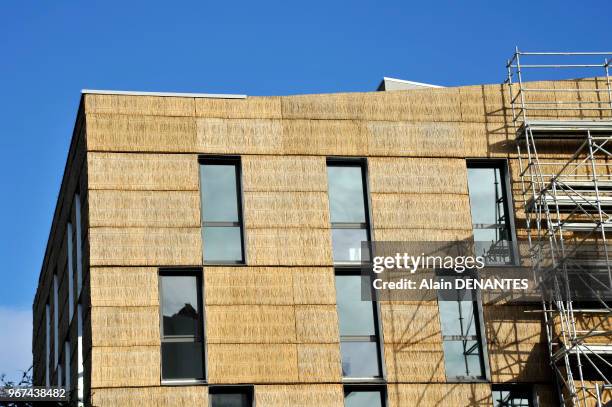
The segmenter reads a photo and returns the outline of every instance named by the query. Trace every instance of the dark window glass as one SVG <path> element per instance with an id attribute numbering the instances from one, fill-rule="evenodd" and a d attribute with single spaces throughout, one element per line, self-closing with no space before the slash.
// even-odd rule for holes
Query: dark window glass
<path id="1" fill-rule="evenodd" d="M 483 351 L 483 342 L 481 336 L 479 322 L 479 309 L 477 301 L 469 291 L 457 290 L 456 299 L 439 298 L 439 314 L 443 344 L 446 375 L 448 379 L 468 379 L 480 380 L 485 378 Z"/>
<path id="2" fill-rule="evenodd" d="M 375 335 L 375 324 L 373 306 L 371 302 L 361 300 L 361 276 L 357 275 L 336 275 L 337 304 L 338 314 L 339 320 L 340 334 L 346 336 L 352 336 L 361 335 L 366 336 Z"/>
<path id="3" fill-rule="evenodd" d="M 493 406 L 496 407 L 531 407 L 533 406 L 531 389 L 527 386 L 519 385 L 494 385 L 492 390 Z"/>
<path id="4" fill-rule="evenodd" d="M 346 386 L 345 389 L 345 396 L 344 407 L 385 407 L 385 392 L 377 386 L 370 389 L 366 386 L 358 386 L 354 388 Z"/>
<path id="5" fill-rule="evenodd" d="M 201 166 L 201 187 L 203 218 L 207 221 L 232 222 L 238 222 L 239 218 L 238 214 L 237 175 L 237 170 L 236 165 L 224 165 L 222 164 L 210 165 L 205 164 Z"/>
<path id="6" fill-rule="evenodd" d="M 511 242 L 512 238 L 511 227 L 508 215 L 509 205 L 505 181 L 505 168 L 500 162 L 479 162 L 468 162 L 468 182 L 474 238 L 477 255 L 483 255 L 487 264 L 512 264 L 514 257 L 514 250 Z"/>
<path id="7" fill-rule="evenodd" d="M 197 336 L 197 329 L 200 319 L 198 303 L 198 299 L 197 280 L 195 276 L 161 276 L 162 307 L 163 321 L 163 332 L 165 337 L 181 335 L 186 335 Z"/>
<path id="8" fill-rule="evenodd" d="M 207 159 L 201 159 L 200 173 L 201 185 L 203 254 L 204 262 L 213 263 L 240 263 L 244 262 L 243 245 L 243 225 L 241 208 L 240 181 L 240 163 L 238 159 Z"/>
<path id="9" fill-rule="evenodd" d="M 209 388 L 210 407 L 252 407 L 253 403 L 253 387 L 235 386 L 215 386 Z"/>
<path id="10" fill-rule="evenodd" d="M 204 345 L 200 342 L 162 342 L 162 355 L 163 379 L 200 379 L 204 377 L 203 366 L 202 362 L 203 358 L 202 351 Z"/>
<path id="11" fill-rule="evenodd" d="M 329 197 L 332 222 L 347 223 L 366 223 L 362 168 L 359 166 L 345 166 L 335 165 L 328 167 Z"/>
<path id="12" fill-rule="evenodd" d="M 332 230 L 333 260 L 336 264 L 347 263 L 359 263 L 362 259 L 362 242 L 369 242 L 369 222 L 365 183 L 365 173 L 362 163 L 353 161 L 338 161 L 330 160 L 328 164 L 328 185 L 330 208 L 330 215 Z"/>
<path id="13" fill-rule="evenodd" d="M 377 377 L 381 376 L 378 353 L 378 344 L 374 341 L 353 341 L 343 340 L 341 344 L 342 366 L 343 376 L 347 377 L 368 378 Z"/>
<path id="14" fill-rule="evenodd" d="M 208 259 L 221 262 L 232 262 L 242 258 L 242 239 L 240 227 L 204 227 L 203 231 L 204 253 L 204 259 Z"/>
<path id="15" fill-rule="evenodd" d="M 380 357 L 379 339 L 375 303 L 371 301 L 361 301 L 361 276 L 357 274 L 338 274 L 336 278 L 337 308 L 340 332 L 342 363 L 342 369 L 344 377 L 363 378 L 376 378 L 382 376 Z"/>
<path id="16" fill-rule="evenodd" d="M 169 270 L 160 272 L 160 282 L 161 334 L 162 379 L 167 380 L 204 379 L 203 336 L 202 300 L 201 279 L 200 272 L 180 270 Z"/>

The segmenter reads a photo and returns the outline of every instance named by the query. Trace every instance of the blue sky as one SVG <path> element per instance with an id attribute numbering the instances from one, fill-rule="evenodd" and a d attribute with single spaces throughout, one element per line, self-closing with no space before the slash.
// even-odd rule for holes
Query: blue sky
<path id="1" fill-rule="evenodd" d="M 444 85 L 502 82 L 505 74 L 505 61 L 517 45 L 526 50 L 583 50 L 610 51 L 611 14 L 606 1 L 451 1 L 423 2 L 395 1 L 244 1 L 222 2 L 202 1 L 160 2 L 156 1 L 44 2 L 4 0 L 0 3 L 0 178 L 3 194 L 0 200 L 2 233 L 0 248 L 0 311 L 16 316 L 30 309 L 54 210 L 81 88 L 222 93 L 245 93 L 249 95 L 276 95 L 374 90 L 383 75 Z M 7 362 L 8 350 L 0 347 L 0 372 L 24 361 Z M 3 338 L 16 343 L 18 338 Z M 7 331 L 3 323 L 0 334 Z"/>

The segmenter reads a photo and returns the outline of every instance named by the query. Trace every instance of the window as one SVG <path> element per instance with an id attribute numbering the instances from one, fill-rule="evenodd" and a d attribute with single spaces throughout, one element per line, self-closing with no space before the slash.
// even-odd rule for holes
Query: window
<path id="1" fill-rule="evenodd" d="M 64 351 L 65 361 L 64 360 L 65 367 L 65 386 L 67 390 L 70 390 L 71 386 L 71 371 L 72 373 L 71 364 L 71 353 L 70 343 L 69 341 L 65 341 Z"/>
<path id="2" fill-rule="evenodd" d="M 161 320 L 161 331 L 162 379 L 167 381 L 178 380 L 204 380 L 203 355 L 203 325 L 201 291 L 201 276 L 199 272 L 174 270 L 160 272 Z"/>
<path id="3" fill-rule="evenodd" d="M 336 274 L 337 307 L 339 322 L 341 344 L 342 366 L 343 376 L 350 378 L 365 378 L 370 379 L 382 377 L 380 358 L 379 334 L 376 303 L 372 301 L 361 301 L 361 277 L 358 270 L 354 273 L 346 272 Z"/>
<path id="4" fill-rule="evenodd" d="M 533 407 L 532 389 L 528 386 L 520 385 L 493 385 L 492 391 L 493 405 L 495 407 Z"/>
<path id="5" fill-rule="evenodd" d="M 215 386 L 209 388 L 209 393 L 210 407 L 252 407 L 253 403 L 253 386 Z"/>
<path id="6" fill-rule="evenodd" d="M 84 371 L 83 348 L 83 324 L 82 307 L 80 303 L 77 306 L 77 359 L 77 396 L 79 404 L 83 402 L 84 398 Z"/>
<path id="7" fill-rule="evenodd" d="M 477 255 L 483 255 L 487 264 L 513 264 L 516 256 L 514 248 L 506 176 L 507 172 L 505 162 L 494 160 L 487 161 L 468 161 L 468 183 L 472 220 L 472 225 Z"/>
<path id="8" fill-rule="evenodd" d="M 59 332 L 58 334 L 59 327 L 59 323 L 58 319 L 59 317 L 58 294 L 58 288 L 59 290 L 58 281 L 58 277 L 56 272 L 53 275 L 53 329 L 54 337 L 53 335 L 54 345 L 54 367 L 57 368 L 59 359 Z M 58 379 L 59 381 L 59 374 Z"/>
<path id="9" fill-rule="evenodd" d="M 51 349 L 50 344 L 51 328 L 50 309 L 50 304 L 47 302 L 45 306 L 45 329 L 46 327 L 45 333 L 46 341 L 45 339 L 46 358 L 45 381 L 46 388 L 51 386 L 50 378 L 51 365 L 50 356 Z"/>
<path id="10" fill-rule="evenodd" d="M 73 231 L 72 224 L 68 222 L 67 227 L 66 235 L 67 239 L 67 255 L 68 287 L 68 291 L 69 313 L 68 318 L 69 324 L 72 319 L 74 311 L 74 298 L 73 285 L 74 271 L 73 238 Z"/>
<path id="11" fill-rule="evenodd" d="M 369 216 L 366 195 L 365 167 L 363 161 L 344 161 L 328 160 L 327 169 L 332 235 L 333 255 L 334 263 L 352 263 L 361 261 L 361 241 L 370 241 L 369 224 Z"/>
<path id="12" fill-rule="evenodd" d="M 200 170 L 202 215 L 203 257 L 205 263 L 244 263 L 244 244 L 241 200 L 240 163 L 238 159 L 220 159 L 208 158 L 201 160 Z"/>
<path id="13" fill-rule="evenodd" d="M 384 386 L 369 386 L 366 385 L 362 386 L 344 386 L 344 407 L 382 407 L 386 406 L 386 391 Z"/>
<path id="14" fill-rule="evenodd" d="M 485 364 L 483 356 L 483 345 L 480 322 L 480 307 L 473 291 L 467 290 L 456 290 L 453 298 L 442 298 L 439 294 L 439 313 L 443 343 L 446 376 L 448 380 L 485 380 Z"/>

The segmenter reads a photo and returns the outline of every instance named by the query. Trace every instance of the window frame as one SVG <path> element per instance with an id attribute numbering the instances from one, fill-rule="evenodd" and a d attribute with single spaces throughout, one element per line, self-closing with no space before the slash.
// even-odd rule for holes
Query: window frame
<path id="1" fill-rule="evenodd" d="M 479 289 L 472 291 L 473 299 L 472 299 L 476 332 L 476 339 L 467 339 L 469 335 L 459 335 L 462 339 L 456 339 L 458 335 L 449 335 L 447 336 L 455 339 L 445 339 L 445 335 L 442 332 L 442 320 L 440 308 L 440 291 L 438 290 L 436 299 L 438 307 L 438 317 L 440 324 L 440 334 L 442 341 L 442 348 L 444 359 L 445 378 L 447 383 L 477 383 L 490 382 L 491 376 L 488 352 L 488 345 L 486 339 L 482 301 Z M 449 377 L 446 368 L 446 356 L 444 350 L 444 342 L 462 341 L 478 341 L 480 348 L 480 362 L 483 373 L 483 377 L 467 376 L 459 376 Z M 436 276 L 444 276 L 443 272 Z M 449 273 L 452 276 L 456 276 L 456 274 Z"/>
<path id="2" fill-rule="evenodd" d="M 243 392 L 247 394 L 250 402 L 248 407 L 255 407 L 255 390 L 254 385 L 213 385 L 208 387 L 209 399 L 208 407 L 212 407 L 212 399 L 211 395 L 216 394 L 233 394 Z"/>
<path id="3" fill-rule="evenodd" d="M 340 349 L 340 359 L 342 379 L 342 383 L 354 384 L 358 385 L 360 384 L 373 385 L 386 383 L 386 370 L 384 360 L 384 346 L 382 320 L 379 301 L 373 299 L 371 301 L 373 312 L 373 319 L 375 334 L 374 336 L 370 335 L 369 336 L 349 335 L 343 336 L 340 331 L 340 321 L 337 303 L 336 306 L 336 311 L 338 314 L 338 321 L 340 347 L 345 338 L 344 342 L 374 342 L 377 346 L 377 353 L 380 376 L 368 377 L 348 377 L 343 375 L 342 368 L 342 364 L 343 360 L 341 348 Z M 357 268 L 342 267 L 334 269 L 334 282 L 336 276 L 355 276 L 362 279 L 361 270 Z M 364 340 L 367 336 L 371 340 Z M 336 293 L 336 302 L 338 297 Z"/>
<path id="4" fill-rule="evenodd" d="M 173 267 L 175 268 L 160 268 L 158 272 L 159 314 L 160 344 L 160 381 L 161 385 L 182 385 L 205 384 L 207 381 L 207 353 L 205 323 L 206 320 L 205 315 L 203 295 L 204 295 L 203 276 L 203 270 L 199 268 L 188 267 L 182 268 Z M 192 337 L 187 335 L 176 336 L 165 338 L 163 328 L 163 300 L 162 277 L 181 277 L 179 276 L 196 277 L 196 292 L 200 316 L 198 323 L 198 327 L 199 341 L 197 335 Z M 165 379 L 163 369 L 163 343 L 200 343 L 202 347 L 202 366 L 203 378 L 197 378 Z M 194 340 L 187 340 L 191 337 Z"/>
<path id="5" fill-rule="evenodd" d="M 521 383 L 520 384 L 514 383 L 496 383 L 491 385 L 491 391 L 492 401 L 494 404 L 493 392 L 498 391 L 516 391 L 521 392 L 527 395 L 529 405 L 527 407 L 536 407 L 537 405 L 535 399 L 534 388 L 532 385 Z"/>
<path id="6" fill-rule="evenodd" d="M 198 157 L 198 172 L 199 184 L 200 206 L 200 225 L 202 240 L 202 261 L 204 265 L 241 266 L 247 265 L 246 237 L 246 233 L 244 225 L 244 195 L 242 173 L 242 164 L 240 156 L 232 155 L 223 156 L 211 155 L 202 155 Z M 205 221 L 204 216 L 204 204 L 202 196 L 202 183 L 201 168 L 205 165 L 231 165 L 235 167 L 238 221 L 234 222 Z M 204 256 L 204 231 L 205 227 L 239 227 L 241 242 L 240 246 L 242 255 L 242 259 L 238 261 L 225 260 L 206 260 Z"/>
<path id="7" fill-rule="evenodd" d="M 369 178 L 367 158 L 359 157 L 326 157 L 326 176 L 329 177 L 328 170 L 329 167 L 357 167 L 361 169 L 361 178 L 363 198 L 364 208 L 365 223 L 339 222 L 333 222 L 331 210 L 331 206 L 329 206 L 330 226 L 330 232 L 332 235 L 332 260 L 335 268 L 339 268 L 343 267 L 350 268 L 356 267 L 361 262 L 349 261 L 341 261 L 337 262 L 333 259 L 334 255 L 333 250 L 333 229 L 365 230 L 367 242 L 371 242 L 373 234 L 372 221 L 370 192 L 369 187 Z M 329 178 L 327 184 L 329 198 Z"/>
<path id="8" fill-rule="evenodd" d="M 343 384 L 343 397 L 344 405 L 346 405 L 346 397 L 348 392 L 373 391 L 380 391 L 382 396 L 383 406 L 381 407 L 388 407 L 389 405 L 387 386 L 385 382 L 385 384 Z"/>
<path id="9" fill-rule="evenodd" d="M 511 259 L 509 263 L 505 264 L 487 264 L 486 267 L 507 267 L 520 265 L 520 257 L 518 248 L 518 244 L 515 225 L 514 202 L 512 192 L 509 165 L 508 160 L 501 158 L 466 158 L 466 177 L 470 168 L 499 169 L 500 173 L 502 193 L 506 199 L 504 201 L 504 210 L 506 214 L 506 227 L 509 232 L 510 243 L 509 243 Z M 465 179 L 468 189 L 468 200 L 469 198 L 469 179 Z M 471 209 L 471 200 L 470 202 L 470 211 Z"/>

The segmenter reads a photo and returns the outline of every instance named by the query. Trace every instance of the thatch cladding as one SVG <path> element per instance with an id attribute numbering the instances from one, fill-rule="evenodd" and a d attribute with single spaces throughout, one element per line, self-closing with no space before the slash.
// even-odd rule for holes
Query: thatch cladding
<path id="1" fill-rule="evenodd" d="M 562 325 L 561 319 L 559 315 L 555 315 L 552 319 L 553 325 L 553 331 L 555 335 L 560 335 L 562 331 L 566 332 L 570 329 L 575 329 L 579 335 L 585 335 L 592 333 L 584 342 L 587 344 L 609 344 L 612 340 L 612 319 L 606 311 L 602 311 L 601 313 L 582 313 L 574 311 L 574 322 L 575 326 L 571 328 L 566 325 Z M 567 318 L 563 323 L 563 324 L 567 324 Z"/>
<path id="2" fill-rule="evenodd" d="M 90 228 L 90 237 L 91 265 L 98 266 L 119 266 L 132 265 L 136 266 L 159 265 L 177 266 L 192 265 L 199 265 L 202 261 L 202 241 L 200 228 L 99 228 Z"/>
<path id="3" fill-rule="evenodd" d="M 368 166 L 370 189 L 370 193 L 390 193 L 394 194 L 405 193 L 411 193 L 426 194 L 430 193 L 451 194 L 467 194 L 467 171 L 465 159 L 417 158 L 389 158 L 373 157 L 368 160 Z"/>
<path id="4" fill-rule="evenodd" d="M 87 142 L 89 151 L 116 151 L 171 152 L 192 152 L 197 148 L 196 135 L 196 120 L 192 117 L 151 116 L 95 114 L 87 114 Z"/>
<path id="5" fill-rule="evenodd" d="M 165 386 L 163 387 L 142 387 L 103 389 L 97 389 L 93 392 L 91 401 L 93 406 L 100 407 L 140 407 L 144 406 L 151 407 L 197 407 L 208 406 L 208 389 L 204 386 Z"/>
<path id="6" fill-rule="evenodd" d="M 208 344 L 207 348 L 208 356 L 208 380 L 209 384 L 224 383 L 285 383 L 298 381 L 297 346 L 293 344 Z"/>
<path id="7" fill-rule="evenodd" d="M 114 267 L 108 268 L 100 267 L 96 267 L 92 269 L 90 280 L 91 288 L 91 307 L 156 307 L 159 305 L 158 285 L 158 269 L 154 267 L 147 268 L 141 267 Z"/>
<path id="8" fill-rule="evenodd" d="M 388 386 L 388 391 L 389 407 L 420 406 L 442 406 L 465 407 L 488 407 L 492 405 L 491 392 L 490 384 L 486 383 L 453 383 L 433 384 L 393 384 Z"/>
<path id="9" fill-rule="evenodd" d="M 489 347 L 489 356 L 492 382 L 549 382 L 552 377 L 552 373 L 548 367 L 548 359 L 546 345 L 542 343 L 515 342 Z"/>
<path id="10" fill-rule="evenodd" d="M 155 345 L 159 346 L 160 341 L 159 318 L 160 320 L 159 308 L 155 306 L 149 307 L 92 307 L 91 312 L 92 334 L 92 342 L 93 346 L 126 346 Z"/>
<path id="11" fill-rule="evenodd" d="M 322 192 L 244 192 L 244 210 L 245 224 L 247 228 L 290 227 L 321 228 L 329 228 L 329 218 L 328 211 L 329 205 L 327 193 Z"/>
<path id="12" fill-rule="evenodd" d="M 316 155 L 364 156 L 368 154 L 368 132 L 367 122 L 352 120 L 283 120 L 283 150 L 285 154 Z"/>
<path id="13" fill-rule="evenodd" d="M 207 305 L 206 310 L 206 331 L 208 344 L 221 344 L 226 343 L 230 344 L 245 343 L 249 344 L 264 343 L 279 343 L 284 344 L 296 342 L 296 319 L 294 306 L 263 306 L 247 305 L 215 306 Z"/>
<path id="14" fill-rule="evenodd" d="M 195 150 L 207 153 L 232 154 L 283 154 L 283 127 L 280 120 L 274 120 L 258 118 L 246 119 L 197 119 L 197 133 Z"/>
<path id="15" fill-rule="evenodd" d="M 325 157 L 305 156 L 301 157 L 283 156 L 252 156 L 248 155 L 242 157 L 243 184 L 244 191 L 267 192 L 280 191 L 303 192 L 316 191 L 327 192 L 327 178 Z"/>
<path id="16" fill-rule="evenodd" d="M 339 343 L 338 317 L 335 305 L 303 305 L 295 307 L 295 320 L 296 338 L 298 343 L 310 343 L 314 344 L 333 343 Z"/>
<path id="17" fill-rule="evenodd" d="M 474 86 L 467 86 L 459 87 L 459 100 L 461 116 L 461 122 L 482 122 L 486 121 L 486 112 L 484 100 L 484 86 L 480 85 L 476 85 Z"/>
<path id="18" fill-rule="evenodd" d="M 104 153 L 88 153 L 88 159 L 89 189 L 136 190 L 166 190 L 199 191 L 199 176 L 197 155 L 166 154 L 162 155 L 148 154 Z"/>
<path id="19" fill-rule="evenodd" d="M 450 241 L 470 239 L 473 235 L 472 228 L 449 230 L 432 229 L 428 228 L 415 229 L 401 228 L 402 224 L 395 228 L 383 229 L 374 229 L 374 240 L 381 241 Z"/>
<path id="20" fill-rule="evenodd" d="M 466 229 L 471 228 L 471 218 L 469 200 L 467 195 L 412 194 L 383 194 L 371 193 L 373 223 L 378 229 L 392 228 L 405 228 L 409 229 L 428 228 L 451 230 L 452 229 Z"/>
<path id="21" fill-rule="evenodd" d="M 342 380 L 340 348 L 338 344 L 298 344 L 297 349 L 298 363 L 299 381 L 307 383 L 321 382 L 325 383 L 338 382 Z"/>
<path id="22" fill-rule="evenodd" d="M 420 123 L 400 122 L 371 122 L 365 123 L 368 136 L 368 154 L 372 156 L 414 156 L 437 157 L 464 157 L 464 129 L 468 129 L 474 125 L 470 124 L 435 122 Z"/>
<path id="23" fill-rule="evenodd" d="M 89 195 L 90 209 L 90 227 L 200 227 L 200 197 L 198 191 L 126 191 L 104 190 L 91 190 Z"/>
<path id="24" fill-rule="evenodd" d="M 255 229 L 247 230 L 246 236 L 247 256 L 250 265 L 273 266 L 277 265 L 290 266 L 321 266 L 332 265 L 331 240 L 331 233 L 326 229 L 293 228 Z"/>
<path id="25" fill-rule="evenodd" d="M 437 301 L 428 301 L 416 302 L 410 303 L 405 303 L 399 304 L 391 302 L 380 302 L 384 342 L 390 344 L 397 344 L 402 346 L 408 348 L 416 344 L 440 344 L 442 341 L 440 329 L 439 312 Z"/>
<path id="26" fill-rule="evenodd" d="M 129 387 L 152 386 L 159 386 L 160 382 L 160 355 L 159 346 L 133 346 L 131 347 L 93 347 L 91 351 L 91 364 L 93 368 L 91 371 L 91 388 L 106 387 Z"/>
<path id="27" fill-rule="evenodd" d="M 500 306 L 484 306 L 483 311 L 487 342 L 490 348 L 500 347 L 503 348 L 507 345 L 518 343 L 543 343 L 546 341 L 542 318 L 541 310 L 536 306 L 518 306 L 502 305 Z"/>
<path id="28" fill-rule="evenodd" d="M 263 305 L 324 304 L 335 305 L 334 273 L 332 268 L 276 267 L 249 267 L 238 270 L 232 267 L 206 267 L 204 271 L 205 300 L 207 305 Z"/>
<path id="29" fill-rule="evenodd" d="M 444 360 L 444 356 L 442 344 L 424 343 L 414 343 L 409 345 L 395 344 L 385 344 L 384 349 L 384 357 L 387 374 L 387 379 L 391 382 L 446 382 Z"/>
<path id="30" fill-rule="evenodd" d="M 344 405 L 344 396 L 342 384 L 323 384 L 317 385 L 309 384 L 307 385 L 268 385 L 256 386 L 255 390 L 256 398 L 256 405 L 259 407 L 285 407 L 289 406 L 296 407 L 338 407 Z"/>
<path id="31" fill-rule="evenodd" d="M 281 97 L 249 97 L 245 99 L 229 99 L 207 98 L 197 98 L 195 101 L 195 113 L 196 117 L 236 119 L 279 119 L 282 117 L 281 110 Z"/>
<path id="32" fill-rule="evenodd" d="M 133 115 L 186 116 L 193 116 L 195 111 L 195 105 L 194 98 L 184 97 L 170 97 L 137 95 L 115 95 L 93 94 L 87 94 L 84 96 L 85 104 L 85 110 L 88 115 L 94 113 Z"/>

